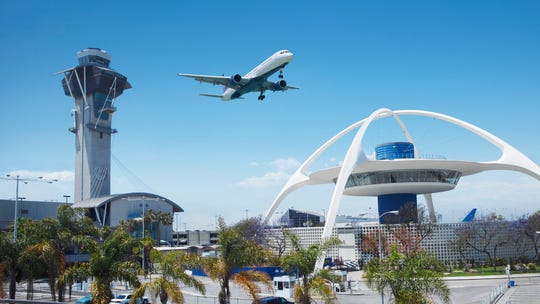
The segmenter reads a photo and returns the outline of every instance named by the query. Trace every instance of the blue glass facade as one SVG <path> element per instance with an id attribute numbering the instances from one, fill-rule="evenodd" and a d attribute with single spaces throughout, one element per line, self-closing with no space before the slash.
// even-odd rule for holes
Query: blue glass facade
<path id="1" fill-rule="evenodd" d="M 391 142 L 376 146 L 375 150 L 376 154 L 376 160 L 388 160 L 410 158 L 414 158 L 414 144 L 407 142 Z"/>
<path id="2" fill-rule="evenodd" d="M 405 193 L 403 194 L 396 194 L 382 195 L 378 196 L 378 209 L 381 224 L 390 223 L 396 223 L 417 222 L 417 194 Z M 391 142 L 378 145 L 375 149 L 377 160 L 388 160 L 414 158 L 414 145 L 409 142 Z M 388 178 L 390 182 L 401 182 L 410 181 L 408 172 L 373 172 L 373 178 L 378 177 L 382 179 Z M 382 216 L 382 215 L 390 211 L 399 211 L 399 215 L 389 214 Z M 430 175 L 425 172 L 416 172 L 422 174 L 424 177 Z"/>

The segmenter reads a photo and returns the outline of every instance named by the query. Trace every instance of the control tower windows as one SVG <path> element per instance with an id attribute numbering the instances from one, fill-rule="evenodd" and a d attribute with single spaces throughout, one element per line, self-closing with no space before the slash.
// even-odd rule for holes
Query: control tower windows
<path id="1" fill-rule="evenodd" d="M 95 91 L 94 96 L 94 114 L 97 119 L 102 120 L 107 120 L 109 119 L 109 115 L 110 109 L 115 109 L 112 105 L 112 99 L 111 97 L 101 93 Z"/>
<path id="2" fill-rule="evenodd" d="M 86 65 L 94 63 L 103 66 L 108 67 L 110 63 L 110 61 L 102 57 L 93 55 L 89 55 L 87 56 L 86 56 L 79 58 L 79 63 L 82 65 Z"/>

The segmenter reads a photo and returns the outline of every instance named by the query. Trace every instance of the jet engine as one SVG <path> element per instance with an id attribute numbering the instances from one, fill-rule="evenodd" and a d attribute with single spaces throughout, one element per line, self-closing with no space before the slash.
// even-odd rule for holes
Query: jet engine
<path id="1" fill-rule="evenodd" d="M 241 75 L 237 74 L 233 75 L 232 75 L 229 80 L 229 83 L 232 87 L 232 85 L 236 85 L 240 84 L 240 83 L 242 79 Z"/>
<path id="2" fill-rule="evenodd" d="M 287 82 L 284 80 L 280 80 L 275 83 L 274 84 L 274 91 L 280 91 L 284 90 L 287 86 Z"/>

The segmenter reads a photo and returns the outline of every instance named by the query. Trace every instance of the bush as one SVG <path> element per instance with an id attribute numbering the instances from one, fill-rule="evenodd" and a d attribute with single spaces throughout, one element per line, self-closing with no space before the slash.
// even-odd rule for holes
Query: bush
<path id="1" fill-rule="evenodd" d="M 516 264 L 511 266 L 511 270 L 519 271 L 524 272 L 528 270 L 527 265 L 523 264 Z"/>
<path id="2" fill-rule="evenodd" d="M 532 263 L 528 263 L 530 264 L 527 264 L 527 268 L 531 271 L 536 271 L 536 264 Z"/>

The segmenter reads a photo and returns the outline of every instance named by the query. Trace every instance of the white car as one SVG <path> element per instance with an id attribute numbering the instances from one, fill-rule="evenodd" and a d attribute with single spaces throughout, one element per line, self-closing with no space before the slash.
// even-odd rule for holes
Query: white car
<path id="1" fill-rule="evenodd" d="M 120 294 L 111 300 L 109 304 L 129 304 L 131 300 L 132 296 L 132 294 Z M 135 303 L 140 304 L 149 304 L 149 301 L 147 297 L 142 297 L 144 298 L 138 298 Z"/>

